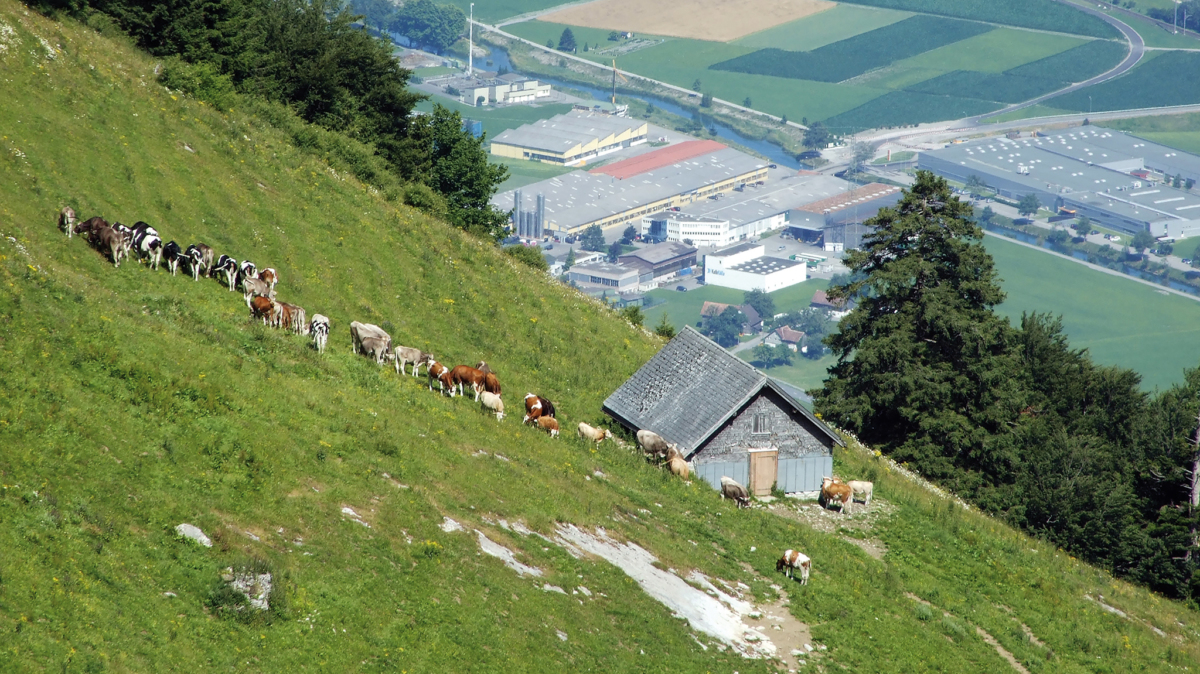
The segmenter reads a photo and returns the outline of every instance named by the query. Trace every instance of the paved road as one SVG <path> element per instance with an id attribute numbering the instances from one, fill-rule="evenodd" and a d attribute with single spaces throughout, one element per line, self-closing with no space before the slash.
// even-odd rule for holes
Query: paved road
<path id="1" fill-rule="evenodd" d="M 963 120 L 965 126 L 977 126 L 981 119 L 1008 113 L 1038 104 L 1042 101 L 1110 80 L 1126 72 L 1137 64 L 1144 55 L 1145 47 L 1143 38 L 1129 25 L 1093 7 L 1078 5 L 1067 0 L 1055 0 L 1080 11 L 1097 17 L 1113 26 L 1125 36 L 1130 48 L 1124 60 L 1111 70 L 1090 79 L 1021 103 L 1009 106 L 999 111 L 973 117 Z"/>

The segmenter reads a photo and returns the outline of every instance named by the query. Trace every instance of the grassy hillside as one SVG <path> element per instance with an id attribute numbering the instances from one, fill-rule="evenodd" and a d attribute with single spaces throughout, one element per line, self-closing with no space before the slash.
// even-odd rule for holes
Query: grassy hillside
<path id="1" fill-rule="evenodd" d="M 564 424 L 599 419 L 599 402 L 660 345 L 598 305 L 443 225 L 386 201 L 315 160 L 268 125 L 236 110 L 226 116 L 163 90 L 154 82 L 155 62 L 73 24 L 52 24 L 10 0 L 0 0 L 0 131 L 0 492 L 0 670 L 9 671 L 706 671 L 770 672 L 775 667 L 716 649 L 616 568 L 498 524 L 519 521 L 548 536 L 567 523 L 640 544 L 669 568 L 747 584 L 756 601 L 775 600 L 773 561 L 785 546 L 810 551 L 816 566 L 810 586 L 785 585 L 791 614 L 809 625 L 820 650 L 804 671 L 921 672 L 1014 672 L 977 629 L 985 632 L 1032 672 L 1171 672 L 1200 660 L 1200 613 L 1134 588 L 917 486 L 863 450 L 838 453 L 838 472 L 877 480 L 877 500 L 869 515 L 846 518 L 792 505 L 736 511 L 701 484 L 684 485 L 610 443 L 596 450 L 520 427 L 517 403 L 526 390 L 558 401 Z M 143 218 L 180 243 L 198 241 L 280 271 L 280 297 L 333 318 L 329 352 L 319 357 L 304 340 L 248 322 L 242 300 L 208 279 L 198 283 L 128 262 L 115 270 L 78 238 L 68 241 L 52 225 L 62 204 L 129 223 Z M 347 325 L 353 318 L 380 323 L 401 343 L 426 348 L 448 363 L 488 360 L 503 380 L 511 417 L 498 424 L 467 400 L 443 398 L 349 353 Z M 273 611 L 244 621 L 222 613 L 221 570 L 249 561 L 274 573 Z M 481 550 L 473 527 L 545 574 L 524 579 Z M 204 549 L 172 533 L 181 521 L 201 526 L 215 543 Z M 446 515 L 464 523 L 467 533 L 440 529 Z M 1128 617 L 1101 610 L 1099 596 Z M 342 514 L 351 508 L 369 528 Z"/>

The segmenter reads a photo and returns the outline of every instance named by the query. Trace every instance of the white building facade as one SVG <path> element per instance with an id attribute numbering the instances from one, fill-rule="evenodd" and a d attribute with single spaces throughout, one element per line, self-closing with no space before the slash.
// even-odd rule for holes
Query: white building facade
<path id="1" fill-rule="evenodd" d="M 724 218 L 696 215 L 679 211 L 667 210 L 642 217 L 641 234 L 666 241 L 682 242 L 688 239 L 694 246 L 720 246 L 732 244 L 767 231 L 783 227 L 786 223 L 786 214 L 782 212 L 748 222 L 738 224 Z"/>
<path id="2" fill-rule="evenodd" d="M 765 292 L 771 292 L 804 282 L 807 278 L 807 266 L 805 262 L 764 256 L 766 246 L 756 243 L 742 243 L 705 256 L 705 284 L 731 288 L 744 291 L 759 290 Z"/>

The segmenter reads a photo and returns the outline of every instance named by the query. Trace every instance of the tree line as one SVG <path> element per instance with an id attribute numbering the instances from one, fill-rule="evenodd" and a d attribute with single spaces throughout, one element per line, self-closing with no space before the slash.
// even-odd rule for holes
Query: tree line
<path id="1" fill-rule="evenodd" d="M 852 299 L 858 304 L 825 341 L 837 358 L 823 387 L 815 393 L 815 408 L 827 419 L 999 517 L 1116 574 L 1174 598 L 1200 602 L 1200 569 L 1196 472 L 1200 459 L 1197 425 L 1200 408 L 1200 368 L 1185 370 L 1183 383 L 1151 394 L 1140 390 L 1140 376 L 1126 368 L 1096 365 L 1086 350 L 1072 349 L 1057 316 L 1027 313 L 1015 327 L 994 311 L 1005 298 L 971 206 L 956 199 L 944 180 L 922 170 L 897 207 L 883 209 L 866 223 L 874 230 L 845 261 L 853 276 L 829 289 L 831 299 Z"/>
<path id="2" fill-rule="evenodd" d="M 166 85 L 182 90 L 221 109 L 232 104 L 231 92 L 284 105 L 303 120 L 367 145 L 406 186 L 401 195 L 405 201 L 477 235 L 499 238 L 507 221 L 507 215 L 492 208 L 489 201 L 508 174 L 505 167 L 489 163 L 484 141 L 463 129 L 461 116 L 437 104 L 429 115 L 413 114 L 424 96 L 407 88 L 411 72 L 399 66 L 390 43 L 371 34 L 361 23 L 362 19 L 337 0 L 28 0 L 33 7 L 48 13 L 65 13 L 88 21 L 101 14 L 117 24 L 140 48 L 167 61 L 160 76 Z M 407 5 L 410 14 L 431 0 L 415 0 Z"/>

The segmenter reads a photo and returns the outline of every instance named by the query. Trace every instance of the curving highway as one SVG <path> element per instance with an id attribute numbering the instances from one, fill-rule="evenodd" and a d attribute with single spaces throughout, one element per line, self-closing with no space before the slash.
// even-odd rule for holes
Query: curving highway
<path id="1" fill-rule="evenodd" d="M 978 126 L 981 119 L 994 117 L 1035 105 L 1051 98 L 1110 80 L 1123 74 L 1135 66 L 1143 57 L 1145 50 L 1144 39 L 1131 26 L 1093 7 L 1079 5 L 1068 0 L 1054 0 L 1083 12 L 1097 17 L 1114 27 L 1124 35 L 1129 46 L 1129 51 L 1124 59 L 1114 68 L 1090 79 L 1021 103 L 1015 104 L 997 111 L 961 120 L 961 127 L 971 127 Z"/>

